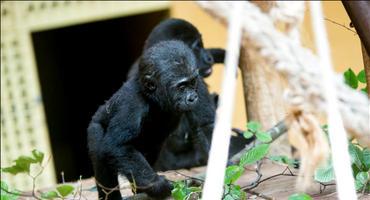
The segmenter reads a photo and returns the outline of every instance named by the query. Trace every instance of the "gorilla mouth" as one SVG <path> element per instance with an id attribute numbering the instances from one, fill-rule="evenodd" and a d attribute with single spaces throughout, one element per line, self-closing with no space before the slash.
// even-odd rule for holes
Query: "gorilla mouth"
<path id="1" fill-rule="evenodd" d="M 185 103 L 176 103 L 175 106 L 175 111 L 179 112 L 183 112 L 191 110 L 194 106 L 195 105 L 188 105 L 188 104 L 184 102 Z"/>

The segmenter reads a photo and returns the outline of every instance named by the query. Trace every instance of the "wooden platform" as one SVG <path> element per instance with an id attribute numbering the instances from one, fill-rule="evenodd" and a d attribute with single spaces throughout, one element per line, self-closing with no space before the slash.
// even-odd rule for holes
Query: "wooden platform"
<path id="1" fill-rule="evenodd" d="M 280 175 L 262 182 L 255 188 L 251 190 L 251 193 L 247 193 L 248 199 L 274 199 L 278 200 L 283 199 L 287 199 L 292 194 L 296 193 L 295 188 L 297 176 L 286 176 Z M 320 193 L 320 184 L 315 183 L 305 192 L 313 197 L 313 199 L 326 200 L 333 200 L 338 199 L 336 196 L 336 189 L 335 185 L 328 186 Z M 188 176 L 195 177 L 195 176 L 205 172 L 205 167 L 198 168 L 194 168 L 190 170 L 185 170 L 171 171 L 160 173 L 164 175 L 169 179 L 174 181 L 184 179 Z M 94 178 L 91 178 L 82 180 L 82 200 L 93 200 L 98 199 L 98 197 L 95 185 Z M 286 168 L 286 166 L 273 163 L 269 161 L 265 161 L 261 168 L 262 175 L 261 180 L 274 175 L 281 174 Z M 249 185 L 256 177 L 253 167 L 247 169 L 243 176 L 239 179 L 238 184 L 243 187 Z M 128 181 L 123 178 L 120 181 L 121 188 L 125 188 L 121 190 L 123 197 L 130 197 L 132 194 Z M 361 200 L 370 199 L 370 194 L 358 194 L 358 199 Z M 298 174 L 298 170 L 292 169 L 293 174 Z M 261 197 L 257 194 L 263 195 Z M 288 170 L 286 174 L 289 174 Z"/>

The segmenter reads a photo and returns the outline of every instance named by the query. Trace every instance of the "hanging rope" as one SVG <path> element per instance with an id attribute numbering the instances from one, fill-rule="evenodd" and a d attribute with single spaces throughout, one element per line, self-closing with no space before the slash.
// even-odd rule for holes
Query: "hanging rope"
<path id="1" fill-rule="evenodd" d="M 334 79 L 330 54 L 330 50 L 328 42 L 322 13 L 321 2 L 315 2 L 311 1 L 310 3 L 312 20 L 312 24 L 314 31 L 316 48 L 320 59 L 320 70 L 323 76 L 322 82 L 324 86 L 323 90 L 323 94 L 327 103 L 327 109 L 326 109 L 329 127 L 328 128 L 330 141 L 331 143 L 333 165 L 336 178 L 338 197 L 342 200 L 357 199 L 357 198 L 352 171 L 350 157 L 348 151 L 348 142 L 346 133 L 343 124 L 341 116 L 338 109 L 338 103 L 336 91 L 333 82 Z"/>
<path id="2" fill-rule="evenodd" d="M 225 170 L 227 162 L 230 134 L 234 101 L 236 80 L 236 75 L 239 57 L 241 34 L 242 36 L 241 21 L 242 18 L 241 13 L 242 6 L 244 2 L 240 1 L 239 2 L 235 2 L 231 8 L 232 11 L 229 16 L 228 41 L 226 58 L 225 60 L 226 68 L 222 85 L 222 90 L 220 96 L 219 105 L 216 116 L 216 122 L 213 134 L 205 181 L 202 199 L 207 200 L 213 200 L 222 199 Z"/>

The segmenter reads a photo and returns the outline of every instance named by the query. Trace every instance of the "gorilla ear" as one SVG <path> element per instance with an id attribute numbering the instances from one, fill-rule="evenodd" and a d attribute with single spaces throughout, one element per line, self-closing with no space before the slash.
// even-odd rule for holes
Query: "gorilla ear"
<path id="1" fill-rule="evenodd" d="M 156 88 L 157 88 L 155 83 L 153 79 L 152 80 L 152 75 L 145 75 L 143 79 L 143 83 L 146 90 L 147 88 L 147 90 L 152 92 L 156 90 Z"/>

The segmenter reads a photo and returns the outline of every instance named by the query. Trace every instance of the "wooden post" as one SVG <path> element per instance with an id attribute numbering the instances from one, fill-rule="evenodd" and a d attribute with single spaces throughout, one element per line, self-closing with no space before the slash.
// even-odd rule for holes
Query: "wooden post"
<path id="1" fill-rule="evenodd" d="M 362 53 L 363 57 L 364 69 L 366 76 L 367 88 L 367 92 L 369 99 L 370 97 L 370 60 L 369 56 L 366 51 L 366 48 L 365 50 L 363 43 L 362 46 Z"/>
<path id="2" fill-rule="evenodd" d="M 366 1 L 350 1 L 342 0 L 342 3 L 356 30 L 364 47 L 369 55 L 370 53 L 370 11 L 369 13 L 370 7 L 370 2 Z"/>
<path id="3" fill-rule="evenodd" d="M 248 121 L 257 121 L 261 123 L 263 130 L 266 130 L 272 127 L 286 116 L 286 109 L 283 97 L 283 88 L 284 82 L 277 72 L 267 65 L 260 63 L 264 63 L 263 59 L 252 50 L 248 45 L 248 41 L 244 38 L 241 50 L 239 64 L 241 69 L 243 82 L 244 94 Z M 290 154 L 290 149 L 285 136 L 278 139 L 272 144 L 271 153 L 276 154 Z M 286 143 L 283 146 L 282 143 Z"/>
<path id="4" fill-rule="evenodd" d="M 347 13 L 351 20 L 351 21 L 359 36 L 362 44 L 362 51 L 364 64 L 364 68 L 366 76 L 367 83 L 369 84 L 370 82 L 370 62 L 369 58 L 370 50 L 370 15 L 369 11 L 370 7 L 370 2 L 366 1 L 355 1 L 351 2 L 343 0 L 342 1 L 342 3 Z M 370 97 L 370 88 L 368 84 L 367 91 L 368 97 Z"/>

